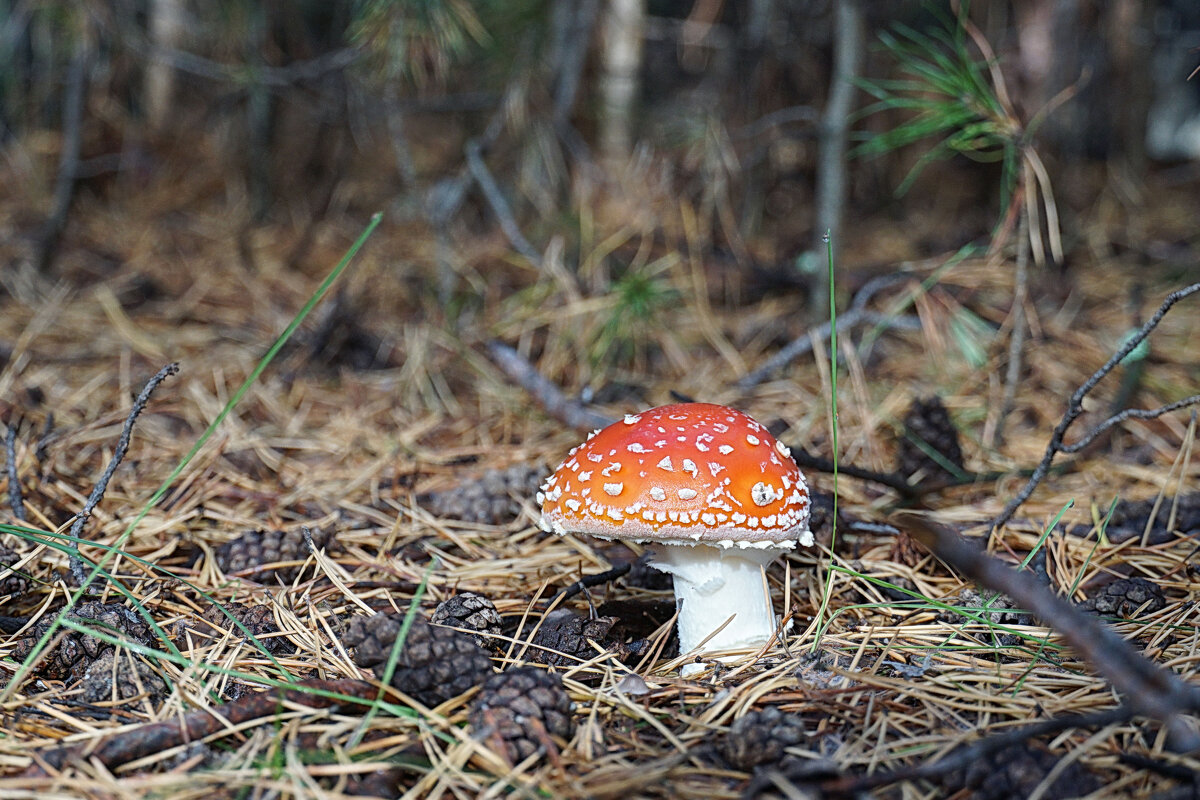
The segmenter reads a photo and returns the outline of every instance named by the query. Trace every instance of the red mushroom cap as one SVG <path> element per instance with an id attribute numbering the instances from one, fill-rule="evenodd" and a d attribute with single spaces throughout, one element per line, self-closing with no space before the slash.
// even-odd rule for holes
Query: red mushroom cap
<path id="1" fill-rule="evenodd" d="M 542 506 L 541 526 L 547 531 L 584 533 L 603 538 L 745 547 L 793 546 L 797 540 L 811 544 L 808 522 L 810 501 L 805 479 L 788 452 L 763 426 L 742 412 L 712 403 L 686 403 L 663 406 L 633 415 L 593 433 L 585 443 L 575 448 L 543 485 L 537 497 Z"/>

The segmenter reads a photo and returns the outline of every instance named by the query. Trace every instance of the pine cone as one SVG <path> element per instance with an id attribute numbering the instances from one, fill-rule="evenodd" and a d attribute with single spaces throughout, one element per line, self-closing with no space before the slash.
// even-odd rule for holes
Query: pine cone
<path id="1" fill-rule="evenodd" d="M 1033 621 L 1032 616 L 1017 609 L 1014 601 L 1006 595 L 998 595 L 989 592 L 985 594 L 968 587 L 962 589 L 957 597 L 952 600 L 951 605 L 966 609 L 976 616 L 989 621 L 992 625 L 1005 626 L 1030 625 Z M 938 611 L 937 617 L 939 621 L 957 626 L 974 621 L 970 618 L 949 610 Z M 995 635 L 995 643 L 1001 647 L 1011 647 L 1020 643 L 1021 636 L 996 630 Z"/>
<path id="2" fill-rule="evenodd" d="M 920 472 L 924 479 L 952 477 L 953 473 L 924 449 L 929 448 L 940 455 L 944 461 L 963 470 L 963 459 L 958 433 L 939 396 L 933 395 L 924 399 L 914 399 L 904 419 L 905 434 L 898 443 L 898 473 L 907 480 Z"/>
<path id="3" fill-rule="evenodd" d="M 165 699 L 167 691 L 166 684 L 150 665 L 135 657 L 131 660 L 127 654 L 116 655 L 111 651 L 103 654 L 87 668 L 81 683 L 85 700 L 92 703 L 108 702 L 114 699 L 121 701 L 145 694 L 151 705 L 156 707 Z"/>
<path id="4" fill-rule="evenodd" d="M 246 572 L 248 577 L 260 582 L 282 581 L 286 583 L 295 579 L 299 573 L 298 565 L 271 569 L 263 566 L 280 562 L 303 562 L 308 558 L 310 551 L 302 531 L 260 530 L 246 532 L 219 547 L 216 554 L 217 565 L 227 574 Z M 313 545 L 318 548 L 325 548 L 335 544 L 329 531 L 317 529 L 311 531 Z"/>
<path id="5" fill-rule="evenodd" d="M 449 628 L 431 625 L 423 619 L 416 617 L 410 627 L 391 678 L 391 685 L 428 706 L 435 706 L 460 695 L 482 682 L 493 673 L 491 661 L 485 652 L 466 635 Z M 356 617 L 350 620 L 344 639 L 346 644 L 354 649 L 353 658 L 359 666 L 370 668 L 382 679 L 405 615 L 380 613 L 367 617 Z"/>
<path id="6" fill-rule="evenodd" d="M 1027 742 L 995 752 L 975 760 L 964 771 L 950 774 L 942 786 L 949 794 L 961 788 L 972 790 L 971 800 L 1005 800 L 1029 796 L 1059 761 L 1059 757 L 1039 745 Z M 1057 777 L 1044 796 L 1064 799 L 1084 796 L 1099 788 L 1097 778 L 1078 762 L 1073 762 Z"/>
<path id="7" fill-rule="evenodd" d="M 536 493 L 543 477 L 544 469 L 540 464 L 528 464 L 520 463 L 501 470 L 488 470 L 476 479 L 467 481 L 454 488 L 433 493 L 424 498 L 435 515 L 468 522 L 500 525 L 509 523 L 519 516 L 521 508 L 520 498 L 532 498 Z"/>
<path id="8" fill-rule="evenodd" d="M 613 640 L 609 633 L 618 619 L 611 617 L 585 618 L 569 610 L 557 609 L 547 616 L 531 640 L 527 656 L 532 661 L 558 667 L 569 667 L 596 657 L 597 651 L 588 641 L 593 640 L 604 649 L 616 649 L 620 658 L 621 643 Z"/>
<path id="9" fill-rule="evenodd" d="M 1174 497 L 1164 497 L 1158 504 L 1158 510 L 1150 531 L 1149 543 L 1157 543 L 1169 540 L 1172 536 L 1167 529 L 1168 521 L 1174 511 L 1174 530 L 1187 534 L 1200 528 L 1200 491 Z M 1118 542 L 1134 537 L 1140 537 L 1144 534 L 1150 515 L 1156 504 L 1156 499 L 1137 501 L 1122 500 L 1117 503 L 1105 533 L 1111 541 Z"/>
<path id="10" fill-rule="evenodd" d="M 431 622 L 435 624 L 471 630 L 488 636 L 472 636 L 473 640 L 482 647 L 490 649 L 498 645 L 499 641 L 489 637 L 497 636 L 502 633 L 501 619 L 495 605 L 488 598 L 469 592 L 465 592 L 447 599 L 438 605 L 431 617 Z"/>
<path id="11" fill-rule="evenodd" d="M 266 651 L 272 654 L 291 653 L 295 651 L 294 645 L 285 637 L 269 635 L 279 633 L 271 607 L 266 605 L 249 606 L 234 601 L 224 604 L 224 611 L 216 604 L 211 605 L 198 620 L 180 622 L 173 628 L 172 635 L 186 644 L 189 634 L 195 647 L 205 647 L 229 634 L 235 642 L 248 641 L 243 631 L 223 611 L 228 612 L 258 640 Z"/>
<path id="12" fill-rule="evenodd" d="M 785 755 L 786 748 L 800 744 L 807 738 L 803 721 L 798 715 L 785 714 L 776 707 L 771 706 L 763 709 L 750 712 L 735 721 L 721 743 L 721 752 L 730 765 L 737 769 L 748 772 L 758 765 L 777 762 Z"/>
<path id="13" fill-rule="evenodd" d="M 0 595 L 8 595 L 19 596 L 25 594 L 30 589 L 32 582 L 24 571 L 28 567 L 24 567 L 19 571 L 7 569 L 21 560 L 22 554 L 4 545 L 0 545 Z"/>
<path id="14" fill-rule="evenodd" d="M 572 703 L 558 674 L 531 667 L 518 667 L 490 677 L 473 703 L 469 719 L 473 730 L 511 765 L 521 762 L 532 755 L 558 746 L 554 739 L 568 741 L 573 734 Z"/>
<path id="15" fill-rule="evenodd" d="M 1141 576 L 1117 579 L 1103 587 L 1100 591 L 1078 604 L 1078 609 L 1104 616 L 1129 618 L 1144 605 L 1144 613 L 1148 614 L 1156 612 L 1164 608 L 1166 604 L 1164 594 L 1159 586 Z"/>
<path id="16" fill-rule="evenodd" d="M 59 628 L 66 632 L 50 655 L 42 661 L 37 671 L 39 676 L 51 680 L 63 680 L 72 683 L 82 678 L 88 667 L 102 656 L 114 651 L 114 646 L 98 638 L 71 629 Z M 69 614 L 69 618 L 82 624 L 105 630 L 146 646 L 152 646 L 154 639 L 151 629 L 136 613 L 117 603 L 109 604 L 90 601 L 78 604 Z M 13 658 L 20 661 L 29 655 L 36 644 L 52 625 L 49 620 L 38 623 L 19 640 L 14 643 Z"/>

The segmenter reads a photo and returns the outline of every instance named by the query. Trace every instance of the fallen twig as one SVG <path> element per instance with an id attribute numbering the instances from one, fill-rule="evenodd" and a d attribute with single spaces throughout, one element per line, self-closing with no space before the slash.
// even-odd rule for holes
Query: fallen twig
<path id="1" fill-rule="evenodd" d="M 541 266 L 541 257 L 522 233 L 508 202 L 482 157 L 482 146 L 477 140 L 471 139 L 466 146 L 466 157 L 469 170 L 499 222 L 501 229 L 513 247 L 535 266 Z"/>
<path id="2" fill-rule="evenodd" d="M 935 492 L 954 487 L 997 480 L 1015 474 L 1011 471 L 973 472 L 965 472 L 961 475 L 911 483 L 897 472 L 885 473 L 839 462 L 836 470 L 840 474 L 871 482 L 893 489 L 906 499 L 916 499 Z M 827 474 L 834 474 L 834 461 L 816 456 L 799 447 L 793 446 L 791 450 L 793 458 L 802 469 L 808 469 Z M 1054 471 L 1062 471 L 1065 467 L 1059 466 Z M 1026 470 L 1024 474 L 1031 474 L 1033 470 Z"/>
<path id="3" fill-rule="evenodd" d="M 920 322 L 915 316 L 899 316 L 866 310 L 865 306 L 878 291 L 895 283 L 910 279 L 911 275 L 896 273 L 875 278 L 867 282 L 855 296 L 848 310 L 837 317 L 836 328 L 839 333 L 861 324 L 870 324 L 889 329 L 920 330 Z M 735 385 L 738 390 L 745 391 L 754 387 L 791 361 L 812 350 L 814 339 L 828 339 L 832 330 L 830 323 L 825 322 L 797 337 L 756 369 L 739 380 Z"/>
<path id="4" fill-rule="evenodd" d="M 112 458 L 71 527 L 69 534 L 71 538 L 70 549 L 70 570 L 76 585 L 82 586 L 86 580 L 82 561 L 79 556 L 79 541 L 83 528 L 90 516 L 105 494 L 109 481 L 122 461 L 128 449 L 134 424 L 148 403 L 150 396 L 162 381 L 179 372 L 179 363 L 173 362 L 163 367 L 150 379 L 137 397 L 127 418 Z"/>
<path id="5" fill-rule="evenodd" d="M 1123 705 L 1101 711 L 1084 714 L 1063 716 L 1025 725 L 987 736 L 953 751 L 937 761 L 922 763 L 914 766 L 856 777 L 846 776 L 820 784 L 823 791 L 836 795 L 852 795 L 898 782 L 935 778 L 966 768 L 972 763 L 1006 748 L 1037 738 L 1056 734 L 1075 728 L 1094 728 L 1128 721 L 1135 715 L 1131 708 Z"/>
<path id="6" fill-rule="evenodd" d="M 1081 385 L 1071 397 L 1066 412 L 1054 430 L 1042 459 L 1023 488 L 991 523 L 993 529 L 999 528 L 1009 521 L 1018 508 L 1029 498 L 1045 476 L 1055 456 L 1060 452 L 1076 452 L 1068 447 L 1081 448 L 1095 438 L 1095 434 L 1116 424 L 1125 412 L 1111 417 L 1099 426 L 1098 430 L 1084 437 L 1081 444 L 1065 445 L 1063 439 L 1067 430 L 1083 411 L 1083 399 L 1093 388 L 1131 353 L 1151 333 L 1174 304 L 1200 290 L 1200 283 L 1195 283 L 1168 295 L 1153 316 L 1132 336 L 1117 351 L 1108 361 Z M 1200 396 L 1194 396 L 1186 400 L 1150 411 L 1129 411 L 1127 418 L 1145 414 L 1156 416 L 1200 401 Z"/>
<path id="7" fill-rule="evenodd" d="M 34 762 L 19 777 L 45 777 L 53 774 L 67 764 L 79 762 L 97 762 L 110 770 L 128 762 L 229 730 L 256 719 L 267 719 L 277 716 L 286 704 L 299 705 L 314 708 L 327 708 L 349 703 L 371 705 L 380 696 L 380 687 L 367 681 L 354 679 L 312 679 L 298 683 L 294 688 L 266 690 L 213 708 L 192 711 L 177 719 L 145 724 L 82 745 L 49 749 L 34 755 Z"/>
<path id="8" fill-rule="evenodd" d="M 628 573 L 632 567 L 632 563 L 626 563 L 597 574 L 585 576 L 559 592 L 548 605 L 552 608 L 560 608 L 562 603 L 589 588 L 609 582 L 621 577 Z"/>
<path id="9" fill-rule="evenodd" d="M 565 396 L 558 387 L 538 372 L 536 368 L 512 348 L 494 339 L 486 344 L 491 358 L 508 377 L 528 392 L 548 415 L 577 430 L 590 430 L 606 426 L 613 421 L 604 415 L 589 409 Z"/>
<path id="10" fill-rule="evenodd" d="M 913 496 L 917 494 L 920 487 L 909 484 L 903 477 L 896 473 L 883 473 L 840 462 L 836 466 L 836 471 L 840 474 L 879 484 L 895 490 L 905 496 Z M 835 470 L 834 462 L 811 454 L 802 448 L 791 447 L 792 457 L 801 468 L 814 470 L 831 475 Z"/>
<path id="11" fill-rule="evenodd" d="M 1176 747 L 1188 752 L 1200 748 L 1200 738 L 1179 721 L 1177 714 L 1200 710 L 1200 690 L 1184 682 L 1173 672 L 1151 662 L 1100 620 L 1079 610 L 1068 600 L 1037 580 L 1032 572 L 1019 570 L 990 555 L 949 528 L 921 515 L 901 512 L 896 518 L 898 525 L 943 561 L 966 577 L 1012 598 L 1016 605 L 1030 612 L 1059 633 L 1071 648 L 1110 682 L 1133 712 L 1154 718 L 1165 724 Z"/>
<path id="12" fill-rule="evenodd" d="M 1128 419 L 1153 419 L 1173 411 L 1200 404 L 1200 394 L 1196 394 L 1178 401 L 1164 405 L 1154 409 L 1127 409 L 1110 417 L 1098 425 L 1081 439 L 1073 444 L 1059 446 L 1059 452 L 1071 454 L 1077 453 L 1085 448 L 1099 436 L 1112 427 Z"/>

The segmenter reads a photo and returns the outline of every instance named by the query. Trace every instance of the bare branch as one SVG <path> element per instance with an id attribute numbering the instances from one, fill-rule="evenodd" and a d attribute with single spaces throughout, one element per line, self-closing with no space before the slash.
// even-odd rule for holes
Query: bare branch
<path id="1" fill-rule="evenodd" d="M 72 576 L 78 585 L 83 585 L 86 580 L 83 564 L 78 554 L 79 548 L 78 541 L 81 537 L 83 529 L 91 514 L 103 498 L 110 480 L 122 461 L 128 449 L 134 424 L 148 403 L 151 395 L 163 380 L 178 373 L 179 365 L 176 361 L 163 367 L 150 379 L 137 397 L 127 418 L 112 458 L 71 527 L 69 534 L 72 538 L 70 561 Z"/>
<path id="2" fill-rule="evenodd" d="M 898 782 L 934 778 L 963 769 L 975 762 L 1007 748 L 1027 741 L 1077 728 L 1085 729 L 1126 722 L 1134 716 L 1133 710 L 1123 705 L 1096 712 L 1052 718 L 987 736 L 954 751 L 934 762 L 924 762 L 915 766 L 857 777 L 843 777 L 821 785 L 822 789 L 838 796 L 854 796 L 859 793 Z"/>
<path id="3" fill-rule="evenodd" d="M 625 563 L 600 573 L 585 576 L 560 591 L 548 605 L 552 608 L 560 608 L 562 603 L 589 588 L 613 581 L 627 574 L 632 569 L 632 563 Z"/>
<path id="4" fill-rule="evenodd" d="M 976 544 L 968 541 L 949 528 L 919 514 L 904 511 L 896 516 L 896 523 L 954 570 L 988 588 L 1005 594 L 1059 633 L 1071 648 L 1108 680 L 1134 712 L 1157 719 L 1166 725 L 1176 746 L 1186 751 L 1200 748 L 1200 739 L 1178 720 L 1178 714 L 1200 710 L 1200 690 L 1184 682 L 1173 672 L 1157 665 L 1143 656 L 1102 621 L 1077 609 L 1075 605 L 1039 581 L 1032 572 L 1019 570 L 988 554 Z"/>
<path id="5" fill-rule="evenodd" d="M 1063 439 L 1067 430 L 1083 411 L 1083 399 L 1091 390 L 1146 339 L 1157 326 L 1165 314 L 1179 301 L 1199 291 L 1200 283 L 1195 283 L 1168 295 L 1153 316 L 1131 337 L 1117 351 L 1110 359 L 1076 390 L 1070 399 L 1066 412 L 1054 430 L 1042 459 L 1027 483 L 992 522 L 991 526 L 994 530 L 1008 522 L 1016 511 L 1030 496 L 1044 478 L 1055 456 L 1060 452 L 1072 452 L 1065 449 Z"/>
<path id="6" fill-rule="evenodd" d="M 109 735 L 96 743 L 54 748 L 35 754 L 34 762 L 21 777 L 40 777 L 49 775 L 69 764 L 93 761 L 110 770 L 123 764 L 189 742 L 198 741 L 257 719 L 265 720 L 277 717 L 289 704 L 316 708 L 337 707 L 353 703 L 370 706 L 380 696 L 380 687 L 364 680 L 348 679 L 333 680 L 310 679 L 288 689 L 272 689 L 247 696 L 211 709 L 202 708 L 186 713 L 180 718 L 140 725 Z"/>
<path id="7" fill-rule="evenodd" d="M 590 430 L 609 425 L 613 420 L 566 397 L 558 387 L 538 372 L 536 368 L 512 348 L 493 339 L 487 345 L 491 358 L 508 377 L 528 392 L 547 414 L 573 428 L 581 430 Z"/>
<path id="8" fill-rule="evenodd" d="M 1128 419 L 1153 419 L 1170 412 L 1191 406 L 1200 404 L 1200 393 L 1184 399 L 1152 409 L 1127 409 L 1110 417 L 1098 425 L 1081 440 L 1070 445 L 1063 445 L 1059 448 L 1060 452 L 1071 454 L 1077 453 L 1085 448 L 1103 433 L 1114 426 Z"/>
<path id="9" fill-rule="evenodd" d="M 825 322 L 793 340 L 782 348 L 758 368 L 737 381 L 736 388 L 743 391 L 753 388 L 794 359 L 811 351 L 813 347 L 813 337 L 823 340 L 829 338 L 832 327 L 829 322 Z M 845 313 L 838 316 L 836 326 L 838 333 L 861 324 L 875 325 L 890 329 L 911 330 L 920 330 L 920 321 L 914 316 L 897 316 L 853 307 Z"/>
<path id="10" fill-rule="evenodd" d="M 883 473 L 840 462 L 836 466 L 839 474 L 876 483 L 892 489 L 904 496 L 913 496 L 919 487 L 910 485 L 904 478 L 896 473 Z M 811 454 L 802 448 L 792 446 L 791 451 L 793 459 L 801 468 L 810 469 L 829 474 L 834 473 L 834 462 Z"/>
<path id="11" fill-rule="evenodd" d="M 505 236 L 516 250 L 534 265 L 540 267 L 542 261 L 541 256 L 524 236 L 501 189 L 482 158 L 480 142 L 473 139 L 467 143 L 466 152 L 467 164 L 471 175 L 479 186 L 497 219 Z"/>

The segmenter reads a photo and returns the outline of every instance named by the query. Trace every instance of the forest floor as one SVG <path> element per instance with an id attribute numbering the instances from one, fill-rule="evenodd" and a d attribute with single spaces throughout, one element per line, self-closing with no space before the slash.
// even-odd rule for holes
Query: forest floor
<path id="1" fill-rule="evenodd" d="M 79 202 L 53 278 L 28 270 L 28 210 L 5 208 L 0 412 L 12 432 L 2 556 L 0 666 L 0 795 L 7 797 L 336 797 L 344 795 L 737 798 L 877 795 L 896 797 L 1181 797 L 1193 790 L 1200 761 L 1169 751 L 1161 725 L 1142 716 L 1058 731 L 940 770 L 957 748 L 1033 722 L 1116 707 L 1116 692 L 1048 626 L 979 592 L 908 537 L 883 527 L 896 508 L 913 504 L 1012 563 L 1023 561 L 1071 601 L 1109 597 L 1103 616 L 1150 661 L 1194 675 L 1200 644 L 1194 565 L 1200 528 L 1194 419 L 1188 411 L 1121 423 L 1078 456 L 1064 456 L 1010 523 L 992 534 L 988 524 L 1025 483 L 1074 393 L 1165 298 L 1200 275 L 1191 192 L 1145 191 L 1157 205 L 1128 212 L 1118 235 L 1093 213 L 1069 268 L 1032 268 L 1028 340 L 1012 413 L 1001 417 L 1014 274 L 1011 259 L 920 253 L 902 221 L 862 222 L 842 259 L 879 266 L 837 272 L 843 309 L 873 276 L 900 272 L 867 306 L 912 327 L 862 326 L 841 336 L 837 390 L 839 463 L 894 476 L 913 399 L 940 396 L 961 442 L 960 484 L 903 498 L 883 483 L 809 469 L 817 542 L 768 568 L 775 603 L 793 622 L 781 644 L 682 679 L 671 635 L 672 591 L 632 547 L 538 530 L 536 485 L 587 432 L 557 422 L 490 360 L 487 342 L 504 341 L 568 394 L 606 418 L 684 397 L 733 405 L 752 415 L 795 451 L 831 459 L 832 384 L 827 340 L 752 387 L 737 382 L 814 324 L 794 274 L 746 265 L 782 262 L 760 242 L 720 259 L 704 246 L 706 223 L 690 207 L 656 208 L 657 227 L 638 226 L 639 208 L 579 216 L 577 234 L 534 269 L 491 234 L 467 231 L 453 242 L 455 268 L 438 271 L 437 243 L 418 224 L 385 220 L 351 267 L 208 437 L 201 438 L 366 224 L 368 213 L 338 212 L 302 244 L 292 225 L 244 227 L 237 202 Z M 574 705 L 566 729 L 525 732 L 538 752 L 511 764 L 472 710 L 479 688 L 450 697 L 362 694 L 375 673 L 359 665 L 347 640 L 353 620 L 381 610 L 403 615 L 418 595 L 420 615 L 467 591 L 492 601 L 501 624 L 485 641 L 496 672 L 527 663 L 556 673 Z M 1092 392 L 1068 442 L 1123 407 L 1154 408 L 1195 393 L 1200 381 L 1200 316 L 1193 296 L 1164 316 L 1142 357 L 1122 365 Z M 36 643 L 73 594 L 68 533 L 112 457 L 139 390 L 168 362 L 180 365 L 152 394 L 102 500 L 78 530 L 85 565 L 109 559 L 65 627 Z M 628 564 L 631 571 L 556 601 L 556 596 L 582 578 Z M 263 686 L 308 687 L 264 704 L 248 705 Z M 918 486 L 940 468 L 907 448 Z M 237 626 L 213 604 L 239 610 Z"/>

